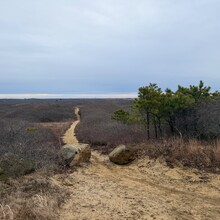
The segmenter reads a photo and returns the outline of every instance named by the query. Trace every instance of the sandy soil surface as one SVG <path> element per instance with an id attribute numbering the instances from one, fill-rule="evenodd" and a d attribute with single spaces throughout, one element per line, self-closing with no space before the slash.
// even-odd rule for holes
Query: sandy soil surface
<path id="1" fill-rule="evenodd" d="M 165 219 L 169 220 L 176 219 L 202 219 L 207 220 L 220 219 L 220 175 L 210 174 L 194 169 L 190 169 L 181 167 L 169 168 L 162 158 L 155 160 L 151 160 L 147 158 L 137 160 L 127 166 L 118 166 L 111 163 L 106 156 L 101 155 L 97 152 L 93 150 L 90 164 L 81 165 L 77 170 L 69 174 L 56 175 L 55 180 L 59 185 L 68 189 L 71 193 L 71 197 L 65 203 L 60 211 L 60 219 L 65 220 L 100 220 L 107 219 L 105 220 L 141 219 Z M 81 121 L 76 108 L 76 112 L 78 118 L 67 132 L 64 139 L 68 143 L 72 142 L 77 143 L 78 142 L 74 134 L 74 128 Z"/>

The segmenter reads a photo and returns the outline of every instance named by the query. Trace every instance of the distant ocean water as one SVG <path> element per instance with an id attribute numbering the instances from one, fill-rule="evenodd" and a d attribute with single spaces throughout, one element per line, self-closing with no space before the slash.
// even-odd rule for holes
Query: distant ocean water
<path id="1" fill-rule="evenodd" d="M 136 98 L 137 96 L 138 95 L 134 93 L 120 94 L 115 94 L 111 93 L 113 94 L 0 94 L 0 99 L 29 99 L 33 98 L 40 99 L 61 99 L 76 98 L 80 98 L 84 99 L 90 98 L 88 99 L 98 98 L 96 99 L 103 98 Z"/>

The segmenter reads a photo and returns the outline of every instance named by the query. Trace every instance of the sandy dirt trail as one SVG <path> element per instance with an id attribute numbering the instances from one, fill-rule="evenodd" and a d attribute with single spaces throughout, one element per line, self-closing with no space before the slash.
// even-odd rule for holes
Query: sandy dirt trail
<path id="1" fill-rule="evenodd" d="M 77 143 L 78 145 L 78 141 L 75 134 L 75 128 L 80 121 L 80 119 L 79 108 L 75 108 L 75 114 L 77 118 L 77 120 L 72 123 L 71 127 L 67 130 L 65 134 L 64 133 L 63 142 L 66 144 L 73 144 Z"/>
<path id="2" fill-rule="evenodd" d="M 57 183 L 66 188 L 71 192 L 71 197 L 66 202 L 60 211 L 60 220 L 102 220 L 106 219 L 123 220 L 135 219 L 139 220 L 164 219 L 170 220 L 175 219 L 190 219 L 207 220 L 220 219 L 220 175 L 210 174 L 196 170 L 178 167 L 172 169 L 167 167 L 163 159 L 151 160 L 147 158 L 135 161 L 130 166 L 118 166 L 111 163 L 106 156 L 101 155 L 97 152 L 93 150 L 92 154 L 91 163 L 87 165 L 83 165 L 74 172 L 70 174 L 56 176 Z M 81 121 L 76 109 L 78 120 L 73 123 L 71 133 L 73 136 L 75 126 Z M 67 143 L 71 140 L 70 129 L 65 135 Z M 78 140 L 74 137 L 74 141 Z"/>

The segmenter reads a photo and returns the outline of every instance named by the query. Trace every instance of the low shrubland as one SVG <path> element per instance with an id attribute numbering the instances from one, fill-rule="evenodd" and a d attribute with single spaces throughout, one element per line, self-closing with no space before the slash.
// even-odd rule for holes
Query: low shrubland
<path id="1" fill-rule="evenodd" d="M 104 153 L 108 153 L 116 146 L 120 144 L 127 144 L 135 146 L 146 146 L 141 148 L 144 153 L 155 158 L 161 155 L 165 155 L 170 161 L 169 157 L 181 161 L 185 165 L 203 167 L 218 166 L 218 137 L 220 120 L 219 119 L 220 102 L 219 99 L 205 101 L 184 111 L 184 118 L 177 110 L 175 117 L 175 133 L 173 134 L 170 128 L 170 124 L 165 120 L 161 120 L 161 127 L 163 136 L 159 136 L 159 128 L 157 123 L 158 136 L 156 139 L 155 128 L 151 115 L 151 122 L 149 127 L 150 137 L 150 141 L 148 137 L 148 131 L 145 124 L 131 121 L 124 123 L 111 119 L 117 110 L 122 109 L 130 114 L 134 100 L 128 99 L 105 99 L 99 99 L 95 100 L 26 100 L 22 101 L 10 100 L 1 105 L 0 118 L 1 129 L 0 136 L 0 151 L 1 155 L 10 152 L 29 160 L 33 160 L 37 168 L 48 166 L 51 167 L 56 163 L 56 155 L 62 145 L 62 136 L 74 119 L 74 106 L 80 107 L 81 113 L 81 122 L 76 128 L 76 133 L 80 142 L 90 144 L 92 148 L 100 151 Z M 183 155 L 181 160 L 181 155 L 192 148 L 192 143 L 197 146 L 196 157 L 192 158 L 193 153 Z M 210 163 L 198 162 L 200 158 L 205 158 L 203 154 L 207 154 L 209 158 Z M 47 122 L 42 122 L 42 118 L 48 118 Z M 191 162 L 187 162 L 187 157 L 191 155 L 188 159 Z M 186 121 L 188 126 L 185 126 Z"/>
<path id="2" fill-rule="evenodd" d="M 34 169 L 38 171 L 24 177 L 19 177 L 15 179 L 7 178 L 0 182 L 0 211 L 1 209 L 0 218 L 5 219 L 56 219 L 56 210 L 68 196 L 68 192 L 60 188 L 50 177 L 58 172 L 68 172 L 61 169 L 57 164 L 57 154 L 63 144 L 62 137 L 74 119 L 74 107 L 79 106 L 81 113 L 81 121 L 76 128 L 76 135 L 80 142 L 90 144 L 92 148 L 106 154 L 110 152 L 114 147 L 120 144 L 126 144 L 138 148 L 138 153 L 139 157 L 145 157 L 146 155 L 153 159 L 163 157 L 171 168 L 174 164 L 202 169 L 214 172 L 219 172 L 220 166 L 220 145 L 218 142 L 220 118 L 220 100 L 217 95 L 215 99 L 210 99 L 192 106 L 189 106 L 182 111 L 172 111 L 172 118 L 166 120 L 167 115 L 163 116 L 160 121 L 155 121 L 153 115 L 156 111 L 156 103 L 149 114 L 149 118 L 146 114 L 141 114 L 145 116 L 144 124 L 139 116 L 132 106 L 134 102 L 137 104 L 138 100 L 125 99 L 69 100 L 0 100 L 0 161 L 4 159 L 4 155 L 9 158 L 11 154 L 20 164 L 20 158 L 34 163 Z M 189 104 L 187 100 L 180 96 L 180 102 L 184 100 Z M 117 113 L 118 109 L 123 111 Z M 22 174 L 27 174 L 25 170 Z M 134 117 L 138 116 L 138 120 Z M 2 171 L 0 168 L 0 175 Z"/>
<path id="3" fill-rule="evenodd" d="M 1 100 L 0 117 L 0 186 L 0 219 L 58 219 L 57 210 L 68 196 L 68 191 L 56 184 L 50 177 L 58 172 L 64 171 L 57 163 L 57 153 L 63 144 L 61 138 L 70 125 L 74 118 L 73 110 L 74 106 L 74 102 L 62 102 L 62 106 L 54 100 L 28 100 Z M 26 173 L 31 175 L 23 177 Z M 41 120 L 46 118 L 48 120 Z"/>

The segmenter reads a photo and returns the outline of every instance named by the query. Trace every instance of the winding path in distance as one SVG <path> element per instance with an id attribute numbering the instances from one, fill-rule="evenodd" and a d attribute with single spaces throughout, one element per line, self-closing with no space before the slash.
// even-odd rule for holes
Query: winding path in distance
<path id="1" fill-rule="evenodd" d="M 76 126 L 80 123 L 80 115 L 79 113 L 80 111 L 78 107 L 76 108 L 75 109 L 75 114 L 77 118 L 77 120 L 73 122 L 71 126 L 66 132 L 63 137 L 63 142 L 66 144 L 77 144 L 79 143 L 75 134 L 75 130 Z"/>

